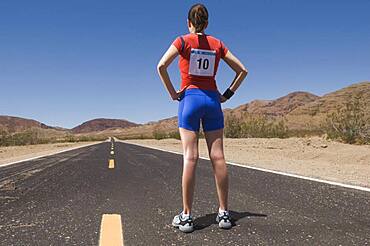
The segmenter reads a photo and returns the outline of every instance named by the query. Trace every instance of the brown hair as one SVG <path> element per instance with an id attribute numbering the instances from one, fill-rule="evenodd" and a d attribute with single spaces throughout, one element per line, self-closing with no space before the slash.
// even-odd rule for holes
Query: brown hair
<path id="1" fill-rule="evenodd" d="M 202 4 L 194 4 L 190 9 L 188 13 L 188 19 L 192 24 L 195 27 L 195 31 L 198 32 L 202 32 L 205 28 L 208 22 L 208 12 L 206 7 Z"/>

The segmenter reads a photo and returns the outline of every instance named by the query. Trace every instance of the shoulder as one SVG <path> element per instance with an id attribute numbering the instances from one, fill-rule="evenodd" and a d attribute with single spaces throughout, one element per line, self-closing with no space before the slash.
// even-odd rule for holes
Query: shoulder
<path id="1" fill-rule="evenodd" d="M 224 43 L 221 41 L 222 40 L 211 35 L 207 35 L 207 37 L 208 41 L 213 43 L 214 44 L 222 45 Z"/>
<path id="2" fill-rule="evenodd" d="M 175 45 L 179 45 L 183 42 L 190 40 L 190 38 L 189 34 L 183 34 L 185 35 L 180 35 L 175 38 L 173 42 L 174 45 L 177 46 Z"/>
<path id="3" fill-rule="evenodd" d="M 210 44 L 212 48 L 213 47 L 217 50 L 218 50 L 221 56 L 221 58 L 224 58 L 226 55 L 228 51 L 228 49 L 223 42 L 219 39 L 213 36 L 209 35 L 208 34 L 207 39 Z"/>

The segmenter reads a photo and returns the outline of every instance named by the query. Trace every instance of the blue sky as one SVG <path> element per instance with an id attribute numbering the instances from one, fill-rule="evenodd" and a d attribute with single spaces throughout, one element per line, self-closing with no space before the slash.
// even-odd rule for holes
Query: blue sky
<path id="1" fill-rule="evenodd" d="M 178 104 L 170 99 L 156 73 L 156 64 L 164 52 L 178 35 L 187 33 L 186 21 L 188 8 L 196 1 L 101 1 L 92 0 L 40 1 L 2 0 L 0 4 L 0 114 L 11 115 L 35 119 L 50 125 L 73 127 L 87 120 L 99 117 L 127 119 L 134 122 L 143 123 L 176 115 Z M 251 73 L 233 98 L 222 106 L 234 107 L 255 99 L 273 99 L 294 91 L 307 91 L 321 95 L 354 83 L 370 79 L 370 1 L 363 0 L 349 1 L 339 0 L 313 1 L 295 0 L 269 1 L 265 0 L 245 1 L 203 1 L 210 13 L 210 22 L 207 33 L 222 39 L 231 51 L 242 60 Z M 234 73 L 222 63 L 217 77 L 218 87 L 222 91 L 229 86 Z M 179 75 L 176 61 L 169 69 L 175 87 L 179 86 Z"/>

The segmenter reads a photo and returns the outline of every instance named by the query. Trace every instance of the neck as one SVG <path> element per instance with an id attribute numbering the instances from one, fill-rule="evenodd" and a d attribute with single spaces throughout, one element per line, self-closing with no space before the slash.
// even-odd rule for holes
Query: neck
<path id="1" fill-rule="evenodd" d="M 195 32 L 197 31 L 193 30 L 189 33 L 200 35 L 204 35 L 205 34 L 204 31 L 200 32 Z"/>
<path id="2" fill-rule="evenodd" d="M 205 34 L 203 29 L 201 32 L 196 32 L 195 28 L 193 27 L 191 28 L 190 29 L 190 33 L 194 34 L 203 35 Z"/>

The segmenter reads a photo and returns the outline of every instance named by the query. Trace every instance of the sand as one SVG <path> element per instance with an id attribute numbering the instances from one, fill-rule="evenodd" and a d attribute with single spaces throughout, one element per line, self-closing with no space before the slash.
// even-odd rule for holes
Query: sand
<path id="1" fill-rule="evenodd" d="M 95 142 L 80 142 L 78 143 L 66 143 L 44 144 L 34 145 L 22 146 L 18 146 L 0 147 L 0 166 L 12 162 L 14 162 L 34 157 L 56 153 L 60 151 L 70 149 L 75 147 L 89 145 Z"/>
<path id="2" fill-rule="evenodd" d="M 361 146 L 345 144 L 326 140 L 318 137 L 312 138 L 267 139 L 261 138 L 239 139 L 224 139 L 225 153 L 227 161 L 272 170 L 279 171 L 348 184 L 370 187 L 370 145 Z M 128 140 L 124 142 L 135 143 L 173 151 L 182 152 L 181 141 L 173 139 L 166 139 L 162 140 Z M 201 157 L 208 157 L 205 140 L 201 139 L 199 148 Z"/>

